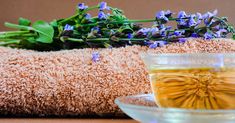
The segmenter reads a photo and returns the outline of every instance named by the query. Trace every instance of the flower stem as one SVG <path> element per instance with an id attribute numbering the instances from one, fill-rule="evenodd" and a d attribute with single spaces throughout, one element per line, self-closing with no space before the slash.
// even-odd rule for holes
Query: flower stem
<path id="1" fill-rule="evenodd" d="M 32 30 L 32 28 L 28 26 L 24 26 L 10 23 L 9 22 L 5 22 L 5 24 L 4 24 L 6 27 L 18 29 L 27 30 Z"/>
<path id="2" fill-rule="evenodd" d="M 63 20 L 59 22 L 59 24 L 63 24 L 68 21 L 73 19 L 78 16 L 80 15 L 78 14 L 76 14 L 72 16 Z"/>
<path id="3" fill-rule="evenodd" d="M 23 34 L 31 32 L 29 31 L 11 31 L 7 32 L 0 32 L 0 35 L 4 35 L 13 34 Z"/>
<path id="4" fill-rule="evenodd" d="M 88 8 L 83 11 L 85 13 L 88 11 L 98 8 L 99 8 L 99 5 L 95 6 L 93 6 Z"/>
<path id="5" fill-rule="evenodd" d="M 84 42 L 83 39 L 70 38 L 67 38 L 68 41 L 79 42 Z"/>
<path id="6" fill-rule="evenodd" d="M 111 24 L 116 24 L 131 23 L 140 23 L 151 22 L 155 22 L 160 20 L 154 19 L 145 19 L 143 20 L 130 20 L 116 21 L 112 21 L 108 23 Z M 99 22 L 92 23 L 88 24 L 84 24 L 80 26 L 86 27 L 89 26 L 94 26 L 107 22 L 105 21 L 101 21 Z M 180 19 L 178 18 L 169 18 L 169 21 L 174 21 Z M 184 19 L 189 19 L 187 18 L 181 18 Z"/>
<path id="7" fill-rule="evenodd" d="M 157 20 L 155 19 L 146 19 L 144 20 L 129 20 L 121 22 L 123 23 L 132 23 L 145 22 L 155 22 Z M 114 21 L 114 23 L 115 23 L 115 22 Z"/>
<path id="8" fill-rule="evenodd" d="M 13 38 L 17 38 L 30 37 L 34 37 L 38 35 L 34 34 L 10 34 L 8 35 L 0 35 L 0 39 Z"/>
<path id="9" fill-rule="evenodd" d="M 146 39 L 144 38 L 130 38 L 132 39 L 126 38 L 119 38 L 119 40 L 127 41 L 131 40 L 129 41 L 144 41 Z"/>
<path id="10" fill-rule="evenodd" d="M 80 13 L 76 13 L 76 14 L 72 16 L 61 21 L 58 23 L 62 24 L 66 23 L 66 22 L 75 18 L 80 15 Z M 92 6 L 94 7 L 90 7 L 84 10 L 82 13 L 86 13 L 86 12 L 94 9 L 100 7 L 98 6 Z"/>
<path id="11" fill-rule="evenodd" d="M 3 46 L 11 44 L 19 44 L 21 40 L 13 40 L 5 42 L 0 42 L 0 46 Z"/>
<path id="12" fill-rule="evenodd" d="M 93 39 L 86 39 L 86 41 L 109 41 L 111 39 L 107 38 L 97 38 Z"/>

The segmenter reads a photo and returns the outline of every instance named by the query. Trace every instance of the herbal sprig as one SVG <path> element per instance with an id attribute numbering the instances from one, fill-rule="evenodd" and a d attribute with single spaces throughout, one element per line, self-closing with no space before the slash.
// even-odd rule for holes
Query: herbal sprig
<path id="1" fill-rule="evenodd" d="M 31 25 L 31 21 L 20 17 L 18 24 L 5 23 L 5 26 L 17 29 L 20 31 L 16 31 L 0 32 L 0 45 L 7 46 L 39 50 L 55 50 L 77 48 L 86 48 L 119 47 L 129 45 L 143 45 L 151 47 L 149 48 L 154 48 L 165 45 L 172 42 L 184 42 L 187 37 L 202 37 L 206 39 L 217 38 L 225 38 L 230 32 L 235 40 L 235 30 L 233 26 L 229 24 L 227 18 L 216 16 L 217 11 L 212 12 L 208 12 L 203 15 L 199 13 L 193 14 L 187 14 L 183 11 L 180 11 L 176 17 L 172 16 L 175 15 L 170 11 L 161 11 L 156 14 L 155 18 L 151 19 L 137 20 L 132 20 L 127 18 L 120 9 L 108 6 L 106 2 L 102 2 L 97 5 L 90 7 L 87 6 L 83 3 L 77 5 L 75 14 L 67 18 L 51 21 L 53 22 L 48 23 L 44 21 L 37 21 Z M 144 23 L 147 22 L 154 22 L 153 26 L 149 28 L 143 27 L 137 23 Z M 174 29 L 166 24 L 170 21 L 176 22 L 177 28 Z M 92 17 L 89 10 L 98 10 L 97 16 Z"/>

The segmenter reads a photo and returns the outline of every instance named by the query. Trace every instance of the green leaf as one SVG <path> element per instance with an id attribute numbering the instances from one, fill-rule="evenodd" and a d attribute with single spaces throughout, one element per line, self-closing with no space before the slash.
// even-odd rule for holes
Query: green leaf
<path id="1" fill-rule="evenodd" d="M 235 34 L 233 34 L 233 40 L 235 40 Z"/>
<path id="2" fill-rule="evenodd" d="M 110 18 L 115 20 L 116 21 L 120 21 L 127 20 L 127 19 L 123 14 L 122 10 L 115 8 L 113 8 L 112 11 L 113 15 L 110 16 Z"/>
<path id="3" fill-rule="evenodd" d="M 23 30 L 32 30 L 32 28 L 28 26 L 19 25 L 6 22 L 5 22 L 4 26 L 5 24 L 6 27 L 18 29 Z"/>
<path id="4" fill-rule="evenodd" d="M 26 26 L 30 26 L 31 25 L 31 21 L 27 19 L 23 18 L 19 18 L 18 23 L 20 25 Z"/>
<path id="5" fill-rule="evenodd" d="M 48 24 L 47 22 L 43 21 L 36 21 L 32 26 L 34 31 L 38 33 L 38 38 L 37 36 L 36 41 L 43 43 L 52 43 L 53 41 L 54 31 L 53 27 Z"/>
<path id="6" fill-rule="evenodd" d="M 54 20 L 50 22 L 50 25 L 54 26 L 52 27 L 57 27 L 58 25 L 58 24 L 57 20 Z"/>
<path id="7" fill-rule="evenodd" d="M 132 33 L 133 31 L 133 29 L 129 26 L 131 25 L 125 25 L 121 26 L 118 30 L 119 32 L 124 33 Z"/>

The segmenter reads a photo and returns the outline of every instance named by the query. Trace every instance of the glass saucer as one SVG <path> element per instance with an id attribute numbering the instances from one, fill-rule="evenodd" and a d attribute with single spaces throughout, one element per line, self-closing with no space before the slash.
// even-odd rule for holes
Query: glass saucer
<path id="1" fill-rule="evenodd" d="M 140 122 L 147 123 L 235 123 L 235 110 L 193 110 L 189 109 L 169 108 L 159 108 L 155 103 L 153 94 L 143 94 L 141 95 L 136 95 L 132 96 L 120 97 L 115 100 L 115 103 L 119 106 L 121 110 L 134 119 Z"/>

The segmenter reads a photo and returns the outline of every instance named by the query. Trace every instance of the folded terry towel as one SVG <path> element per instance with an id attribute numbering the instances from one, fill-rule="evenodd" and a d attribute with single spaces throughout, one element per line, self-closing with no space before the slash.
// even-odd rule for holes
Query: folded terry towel
<path id="1" fill-rule="evenodd" d="M 114 98 L 121 96 L 138 94 L 151 92 L 150 85 L 145 67 L 138 53 L 144 52 L 163 53 L 188 53 L 211 52 L 235 52 L 235 42 L 229 39 L 219 39 L 208 41 L 200 39 L 188 39 L 187 43 L 176 43 L 153 49 L 149 49 L 148 47 L 132 46 L 122 48 L 104 49 L 83 49 L 67 50 L 52 52 L 41 52 L 0 47 L 0 115 L 12 115 L 18 116 L 22 115 L 47 116 L 70 116 L 105 115 L 107 114 L 113 116 L 123 114 L 114 103 Z M 99 61 L 95 62 L 92 61 L 92 53 L 97 51 L 100 55 Z"/>

